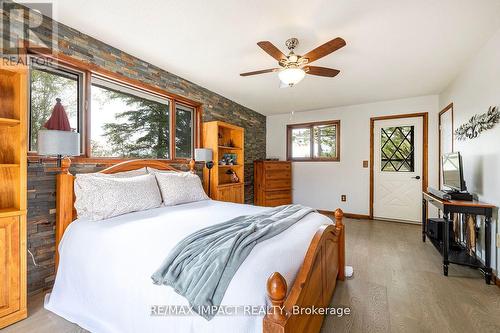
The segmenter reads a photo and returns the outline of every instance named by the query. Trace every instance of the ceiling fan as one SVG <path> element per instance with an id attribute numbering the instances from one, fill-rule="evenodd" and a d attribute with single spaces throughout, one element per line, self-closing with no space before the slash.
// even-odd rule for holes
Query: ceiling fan
<path id="1" fill-rule="evenodd" d="M 289 51 L 288 57 L 269 41 L 261 41 L 256 44 L 268 54 L 278 61 L 280 67 L 243 73 L 239 76 L 248 76 L 273 72 L 278 72 L 278 75 L 284 87 L 291 87 L 297 84 L 304 78 L 306 74 L 328 77 L 335 77 L 340 71 L 336 69 L 316 66 L 310 66 L 309 64 L 347 45 L 344 39 L 338 37 L 316 48 L 302 56 L 295 54 L 294 49 L 298 46 L 299 42 L 297 38 L 291 38 L 287 40 L 285 44 Z"/>

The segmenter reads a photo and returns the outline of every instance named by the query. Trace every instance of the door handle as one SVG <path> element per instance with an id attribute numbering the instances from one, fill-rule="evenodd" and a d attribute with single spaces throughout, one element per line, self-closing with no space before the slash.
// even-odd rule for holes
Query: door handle
<path id="1" fill-rule="evenodd" d="M 414 176 L 416 177 L 410 177 L 413 179 L 417 179 L 418 180 L 422 177 L 418 176 Z"/>

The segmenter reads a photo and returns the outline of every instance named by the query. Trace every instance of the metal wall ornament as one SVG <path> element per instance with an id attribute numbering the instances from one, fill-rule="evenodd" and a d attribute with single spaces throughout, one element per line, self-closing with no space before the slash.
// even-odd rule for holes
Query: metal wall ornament
<path id="1" fill-rule="evenodd" d="M 455 134 L 458 140 L 462 141 L 468 139 L 472 139 L 477 138 L 480 133 L 486 130 L 493 128 L 496 124 L 500 122 L 500 115 L 499 106 L 490 107 L 486 113 L 472 116 L 467 123 L 462 124 L 460 127 L 455 130 Z"/>

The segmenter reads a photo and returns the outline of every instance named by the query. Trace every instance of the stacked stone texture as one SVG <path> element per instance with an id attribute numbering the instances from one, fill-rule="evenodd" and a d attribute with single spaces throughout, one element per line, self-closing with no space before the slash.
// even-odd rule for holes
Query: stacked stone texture
<path id="1" fill-rule="evenodd" d="M 253 203 L 253 160 L 265 158 L 266 144 L 266 120 L 265 116 L 198 85 L 148 63 L 67 26 L 50 20 L 35 30 L 42 41 L 49 42 L 55 32 L 57 45 L 53 45 L 54 51 L 70 56 L 78 60 L 97 65 L 105 69 L 154 86 L 203 104 L 202 122 L 220 120 L 240 126 L 245 129 L 245 202 Z M 34 266 L 29 256 L 28 269 L 28 289 L 30 294 L 50 288 L 54 282 L 55 226 L 55 173 L 46 171 L 46 167 L 39 164 L 30 164 L 28 168 L 28 247 L 35 257 L 38 266 Z M 16 29 L 21 25 L 9 24 L 12 18 L 0 8 L 2 20 L 7 24 L 0 24 L 0 33 L 2 45 L 1 54 L 5 56 L 4 46 L 23 38 L 23 33 Z M 73 167 L 73 173 L 99 171 L 103 166 L 89 164 Z M 2 30 L 7 26 L 14 28 L 9 32 Z"/>

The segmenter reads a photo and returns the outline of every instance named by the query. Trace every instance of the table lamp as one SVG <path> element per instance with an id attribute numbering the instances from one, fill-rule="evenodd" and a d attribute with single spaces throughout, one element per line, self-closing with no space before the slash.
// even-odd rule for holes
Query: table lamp
<path id="1" fill-rule="evenodd" d="M 202 148 L 199 148 L 195 149 L 195 161 L 204 161 L 208 171 L 209 178 L 208 179 L 208 194 L 210 197 L 211 191 L 210 193 L 211 177 L 211 170 L 214 166 L 212 149 Z"/>
<path id="2" fill-rule="evenodd" d="M 38 134 L 38 154 L 45 156 L 57 156 L 57 166 L 61 168 L 61 158 L 67 156 L 76 156 L 80 155 L 80 137 L 79 133 L 70 131 L 50 130 L 40 130 Z"/>

